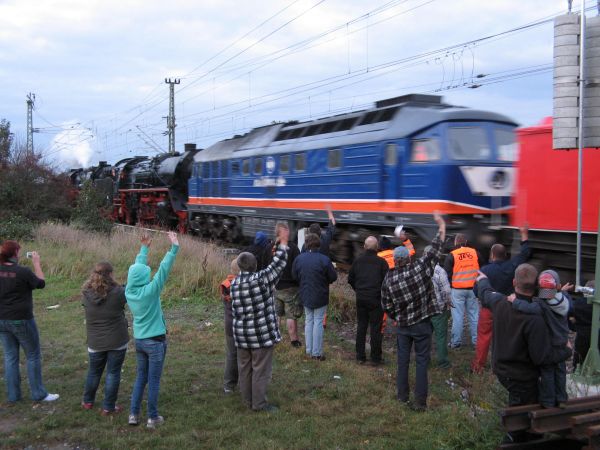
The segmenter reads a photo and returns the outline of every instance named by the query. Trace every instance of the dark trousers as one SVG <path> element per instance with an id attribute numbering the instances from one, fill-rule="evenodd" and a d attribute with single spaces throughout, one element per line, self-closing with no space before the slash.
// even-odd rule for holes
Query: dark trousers
<path id="1" fill-rule="evenodd" d="M 254 410 L 260 410 L 268 406 L 266 395 L 268 385 L 270 381 L 272 372 L 272 368 L 273 346 L 266 348 L 252 349 L 238 348 L 237 353 L 240 392 L 244 403 L 250 408 Z"/>
<path id="2" fill-rule="evenodd" d="M 398 359 L 397 380 L 397 395 L 399 400 L 405 402 L 409 400 L 409 381 L 408 376 L 411 350 L 414 344 L 416 367 L 416 374 L 414 398 L 415 404 L 425 407 L 428 393 L 428 366 L 430 361 L 430 357 L 432 334 L 433 328 L 429 318 L 407 327 L 401 326 L 398 327 L 397 341 L 397 355 Z"/>
<path id="3" fill-rule="evenodd" d="M 226 359 L 224 375 L 224 381 L 223 388 L 229 390 L 234 390 L 238 382 L 237 347 L 236 349 L 234 337 L 235 336 L 226 334 L 225 333 L 226 345 Z"/>
<path id="4" fill-rule="evenodd" d="M 372 361 L 377 362 L 382 361 L 382 334 L 381 329 L 383 317 L 383 311 L 380 305 L 373 306 L 357 304 L 357 323 L 356 346 L 356 358 L 363 361 L 366 360 L 365 345 L 366 339 L 367 327 L 370 327 L 370 341 L 371 351 L 370 355 Z"/>
<path id="5" fill-rule="evenodd" d="M 525 381 L 517 380 L 502 376 L 497 375 L 498 380 L 505 388 L 508 392 L 508 407 L 540 403 L 538 402 L 538 381 L 537 379 Z M 520 442 L 524 442 L 538 438 L 538 435 L 524 431 L 517 431 L 507 433 L 502 443 Z"/>
<path id="6" fill-rule="evenodd" d="M 540 369 L 539 396 L 539 400 L 542 406 L 547 407 L 553 407 L 559 404 L 567 401 L 568 397 L 566 390 L 566 366 L 565 362 L 555 364 L 542 366 Z"/>
<path id="7" fill-rule="evenodd" d="M 88 352 L 89 360 L 89 367 L 84 390 L 83 403 L 94 403 L 97 391 L 103 372 L 106 366 L 106 370 L 103 409 L 109 411 L 114 411 L 119 389 L 121 376 L 121 370 L 126 352 L 126 348 L 121 350 L 117 350 L 94 352 Z"/>

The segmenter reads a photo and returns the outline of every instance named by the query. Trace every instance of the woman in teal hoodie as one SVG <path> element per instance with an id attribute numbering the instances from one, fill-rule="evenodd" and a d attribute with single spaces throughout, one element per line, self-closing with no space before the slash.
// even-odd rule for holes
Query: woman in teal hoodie
<path id="1" fill-rule="evenodd" d="M 166 326 L 161 306 L 160 295 L 176 257 L 179 248 L 179 244 L 176 233 L 169 231 L 168 236 L 172 245 L 170 250 L 165 255 L 156 274 L 151 279 L 151 269 L 147 264 L 147 255 L 151 240 L 148 236 L 142 236 L 141 241 L 141 249 L 129 271 L 125 293 L 126 299 L 133 316 L 133 332 L 135 340 L 137 361 L 137 373 L 132 394 L 129 421 L 129 425 L 138 425 L 140 420 L 140 413 L 142 400 L 146 384 L 148 384 L 148 392 L 147 411 L 148 415 L 147 428 L 154 428 L 164 422 L 164 418 L 158 414 L 157 406 L 160 386 L 160 380 L 167 348 L 166 333 Z"/>

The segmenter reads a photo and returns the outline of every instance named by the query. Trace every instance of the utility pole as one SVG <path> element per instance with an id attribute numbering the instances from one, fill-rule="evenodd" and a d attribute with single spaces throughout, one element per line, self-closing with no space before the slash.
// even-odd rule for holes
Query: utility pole
<path id="1" fill-rule="evenodd" d="M 35 93 L 29 93 L 27 96 L 27 135 L 26 152 L 29 157 L 33 155 L 33 131 L 34 133 L 32 118 L 32 112 L 34 107 L 35 97 Z"/>
<path id="2" fill-rule="evenodd" d="M 172 80 L 169 78 L 165 78 L 165 83 L 169 85 L 170 90 L 169 105 L 169 114 L 167 118 L 167 133 L 169 137 L 169 153 L 174 155 L 175 151 L 175 126 L 176 128 L 175 119 L 174 96 L 174 87 L 176 84 L 180 84 L 180 79 L 176 79 Z"/>

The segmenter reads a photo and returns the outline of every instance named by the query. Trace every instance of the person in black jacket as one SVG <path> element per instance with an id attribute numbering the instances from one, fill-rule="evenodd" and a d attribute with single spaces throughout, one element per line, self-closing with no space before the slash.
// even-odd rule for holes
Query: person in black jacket
<path id="1" fill-rule="evenodd" d="M 85 311 L 89 365 L 83 396 L 82 407 L 87 410 L 93 408 L 98 387 L 105 368 L 106 372 L 104 399 L 101 414 L 105 416 L 120 412 L 122 408 L 116 404 L 120 384 L 121 372 L 129 340 L 128 325 L 124 312 L 126 301 L 124 288 L 113 279 L 113 269 L 111 264 L 107 262 L 101 262 L 96 264 L 90 276 L 82 287 L 83 303 Z"/>
<path id="2" fill-rule="evenodd" d="M 297 348 L 302 346 L 297 333 L 297 320 L 302 316 L 303 308 L 299 298 L 299 287 L 298 282 L 292 277 L 292 270 L 293 262 L 300 253 L 296 244 L 288 241 L 288 258 L 286 266 L 276 287 L 275 296 L 277 316 L 281 319 L 285 317 L 288 335 L 292 346 Z M 279 236 L 281 228 L 289 231 L 288 225 L 282 222 L 276 223 L 275 234 Z M 274 249 L 279 245 L 276 241 Z"/>
<path id="3" fill-rule="evenodd" d="M 567 346 L 560 348 L 550 346 L 550 334 L 542 316 L 525 314 L 515 310 L 505 295 L 495 292 L 486 276 L 481 271 L 478 280 L 478 296 L 483 306 L 491 310 L 494 316 L 492 349 L 493 369 L 500 383 L 508 390 L 508 406 L 514 406 L 538 403 L 538 379 L 540 375 L 540 367 L 545 364 L 557 363 L 568 359 L 571 353 Z M 521 264 L 516 269 L 514 282 L 516 298 L 531 302 L 536 290 L 537 271 L 531 264 Z M 506 440 L 514 442 L 527 440 L 529 436 L 525 433 L 509 433 Z"/>
<path id="4" fill-rule="evenodd" d="M 306 236 L 305 246 L 308 250 L 297 257 L 292 266 L 292 276 L 299 281 L 300 289 L 300 299 L 304 307 L 305 321 L 306 354 L 314 359 L 324 360 L 323 349 L 323 321 L 329 300 L 329 285 L 337 279 L 337 274 L 329 258 L 319 252 L 320 240 L 317 235 L 310 233 Z"/>
<path id="5" fill-rule="evenodd" d="M 257 263 L 257 271 L 263 270 L 265 268 L 269 265 L 272 259 L 272 241 L 268 237 L 266 233 L 262 231 L 258 231 L 255 235 L 255 238 L 252 245 L 244 249 L 243 252 L 248 252 L 254 255 L 256 259 Z"/>
<path id="6" fill-rule="evenodd" d="M 382 330 L 383 310 L 381 304 L 381 287 L 388 269 L 388 264 L 385 260 L 377 255 L 378 241 L 374 236 L 369 236 L 364 243 L 365 253 L 359 257 L 353 263 L 348 276 L 348 282 L 356 294 L 357 325 L 356 344 L 356 358 L 359 363 L 364 363 L 366 359 L 365 346 L 367 327 L 370 326 L 371 361 L 375 365 L 383 364 L 382 351 Z"/>

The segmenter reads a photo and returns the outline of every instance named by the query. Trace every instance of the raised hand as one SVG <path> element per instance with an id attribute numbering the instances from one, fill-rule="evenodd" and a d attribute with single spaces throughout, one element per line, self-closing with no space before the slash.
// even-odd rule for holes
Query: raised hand
<path id="1" fill-rule="evenodd" d="M 521 237 L 521 241 L 525 241 L 528 240 L 528 234 L 529 228 L 527 223 L 525 222 L 519 229 L 519 230 Z"/>
<path id="2" fill-rule="evenodd" d="M 35 264 L 40 264 L 40 256 L 37 251 L 33 251 L 32 253 L 31 251 L 31 255 L 32 263 Z"/>
<path id="3" fill-rule="evenodd" d="M 148 234 L 143 234 L 140 239 L 142 245 L 149 247 L 150 247 L 152 240 Z"/>
<path id="4" fill-rule="evenodd" d="M 180 246 L 179 245 L 178 236 L 176 232 L 171 231 L 167 233 L 168 235 L 168 237 L 172 245 Z"/>

